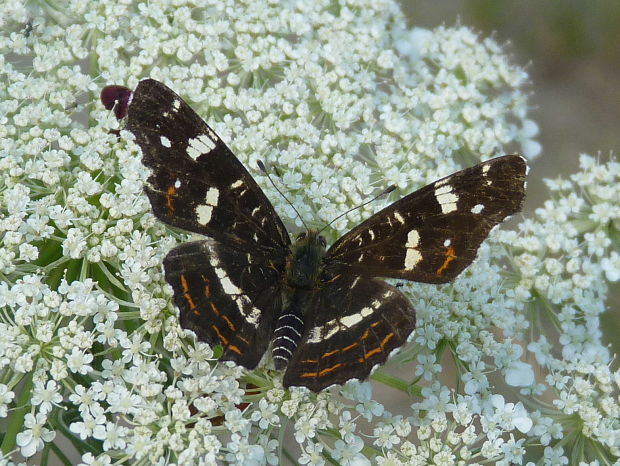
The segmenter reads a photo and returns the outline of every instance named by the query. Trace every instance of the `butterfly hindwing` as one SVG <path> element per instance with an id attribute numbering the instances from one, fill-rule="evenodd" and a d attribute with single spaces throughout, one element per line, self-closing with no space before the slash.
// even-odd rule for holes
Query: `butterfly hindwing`
<path id="1" fill-rule="evenodd" d="M 404 344 L 415 327 L 415 312 L 408 299 L 397 289 L 382 280 L 363 277 L 346 276 L 325 284 L 316 293 L 306 316 L 306 328 L 286 371 L 283 382 L 285 387 L 299 385 L 318 391 L 333 384 L 341 384 L 352 378 L 366 379 L 375 365 L 383 363 L 392 351 Z"/>
<path id="2" fill-rule="evenodd" d="M 180 310 L 180 320 L 182 327 L 194 331 L 199 339 L 213 346 L 220 345 L 225 349 L 221 359 L 233 361 L 248 368 L 255 368 L 266 350 L 274 329 L 274 315 L 280 314 L 281 303 L 280 274 L 285 265 L 259 254 L 250 254 L 235 248 L 229 247 L 212 240 L 188 242 L 171 250 L 164 260 L 164 265 L 167 282 L 173 287 L 175 302 Z"/>
<path id="3" fill-rule="evenodd" d="M 272 205 L 249 173 L 218 136 L 176 93 L 160 82 L 148 78 L 139 83 L 129 103 L 126 128 L 134 134 L 143 154 L 143 163 L 152 170 L 145 189 L 157 218 L 169 224 L 193 232 L 205 235 L 227 244 L 233 244 L 246 249 L 258 248 L 275 249 L 277 254 L 284 254 L 290 243 L 288 233 Z"/>
<path id="4" fill-rule="evenodd" d="M 521 156 L 510 155 L 492 159 L 456 173 L 424 187 L 392 204 L 371 217 L 340 238 L 328 251 L 326 257 L 326 267 L 334 273 L 349 273 L 370 276 L 397 278 L 429 283 L 446 283 L 458 276 L 476 257 L 477 249 L 493 227 L 509 216 L 519 211 L 524 198 L 526 167 L 525 161 Z"/>

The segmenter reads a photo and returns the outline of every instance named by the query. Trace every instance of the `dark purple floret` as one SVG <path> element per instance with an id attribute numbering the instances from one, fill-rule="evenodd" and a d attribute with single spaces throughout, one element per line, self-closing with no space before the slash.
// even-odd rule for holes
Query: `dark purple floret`
<path id="1" fill-rule="evenodd" d="M 129 88 L 118 85 L 110 85 L 104 87 L 101 92 L 100 97 L 103 104 L 106 109 L 110 110 L 114 109 L 115 116 L 120 120 L 126 116 L 129 104 L 133 93 Z"/>

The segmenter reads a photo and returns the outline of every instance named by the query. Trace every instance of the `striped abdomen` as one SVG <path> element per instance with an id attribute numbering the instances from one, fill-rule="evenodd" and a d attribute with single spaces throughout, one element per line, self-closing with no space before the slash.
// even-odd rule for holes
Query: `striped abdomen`
<path id="1" fill-rule="evenodd" d="M 305 296 L 296 294 L 292 298 L 277 321 L 273 341 L 273 347 L 272 352 L 275 368 L 279 370 L 285 368 L 295 349 L 304 331 L 304 324 L 303 315 Z"/>

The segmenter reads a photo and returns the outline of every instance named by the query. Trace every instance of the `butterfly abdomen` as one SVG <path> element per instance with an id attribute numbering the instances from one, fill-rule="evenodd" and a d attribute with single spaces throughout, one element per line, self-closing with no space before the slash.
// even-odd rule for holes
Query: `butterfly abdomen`
<path id="1" fill-rule="evenodd" d="M 296 290 L 291 296 L 289 301 L 285 305 L 282 313 L 276 323 L 276 328 L 274 333 L 272 354 L 274 361 L 275 368 L 279 370 L 285 368 L 295 349 L 305 329 L 304 322 L 304 312 L 310 293 L 304 290 Z"/>

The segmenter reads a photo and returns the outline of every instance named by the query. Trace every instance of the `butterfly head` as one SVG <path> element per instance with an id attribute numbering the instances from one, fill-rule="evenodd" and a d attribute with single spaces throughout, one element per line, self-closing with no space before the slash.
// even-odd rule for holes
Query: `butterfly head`
<path id="1" fill-rule="evenodd" d="M 298 288 L 304 288 L 311 289 L 318 280 L 321 270 L 321 264 L 326 251 L 326 241 L 324 237 L 318 234 L 318 230 L 308 230 L 298 234 L 292 247 L 287 266 L 287 280 L 289 285 Z"/>

